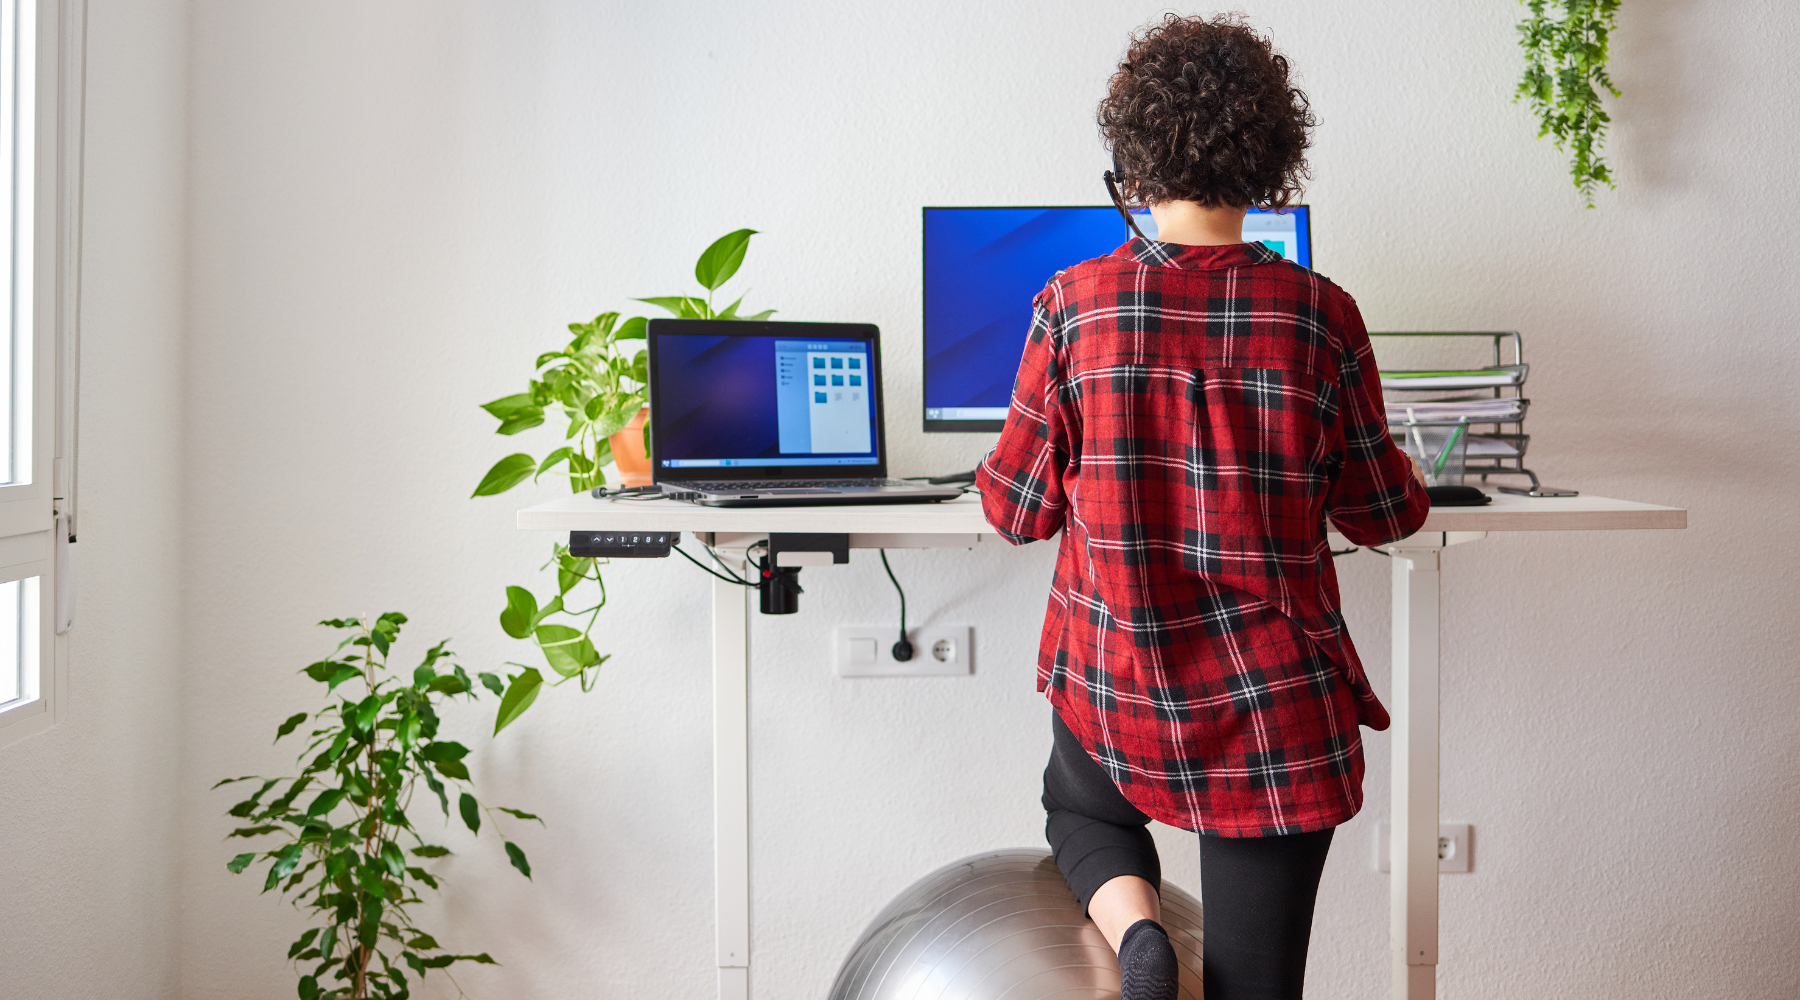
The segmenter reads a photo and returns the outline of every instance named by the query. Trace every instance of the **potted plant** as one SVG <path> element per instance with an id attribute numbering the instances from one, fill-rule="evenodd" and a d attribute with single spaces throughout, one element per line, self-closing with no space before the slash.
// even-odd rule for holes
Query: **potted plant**
<path id="1" fill-rule="evenodd" d="M 419 977 L 459 962 L 496 964 L 487 953 L 461 954 L 446 950 L 412 919 L 422 886 L 437 892 L 441 880 L 422 865 L 452 852 L 425 839 L 413 796 L 421 783 L 439 803 L 447 824 L 454 793 L 458 816 L 472 833 L 480 834 L 484 815 L 497 832 L 497 812 L 542 823 L 537 816 L 512 808 L 485 806 L 475 797 L 466 763 L 467 747 L 441 733 L 438 707 L 450 698 L 478 696 L 475 684 L 440 641 L 408 676 L 388 672 L 388 656 L 407 616 L 391 611 L 370 622 L 355 618 L 328 620 L 320 624 L 350 632 L 332 655 L 305 668 L 303 673 L 326 686 L 328 704 L 318 710 L 297 712 L 278 726 L 277 741 L 307 726 L 298 776 L 273 778 L 250 775 L 217 783 L 260 782 L 256 791 L 227 812 L 242 823 L 229 837 L 276 838 L 273 847 L 235 855 L 226 868 L 238 875 L 260 860 L 269 864 L 262 892 L 279 891 L 317 923 L 291 944 L 287 956 L 300 972 L 297 991 L 301 1000 L 409 997 L 408 970 Z M 529 879 L 532 869 L 522 848 L 498 833 L 511 865 Z M 482 672 L 479 683 L 497 694 L 503 689 L 498 676 Z"/>
<path id="2" fill-rule="evenodd" d="M 560 350 L 539 354 L 526 390 L 482 405 L 499 423 L 495 433 L 511 436 L 545 424 L 552 415 L 563 421 L 563 443 L 539 459 L 522 452 L 503 457 L 488 470 L 472 496 L 495 496 L 546 474 L 566 476 L 572 492 L 581 493 L 607 484 L 606 466 L 613 465 L 625 486 L 648 486 L 651 478 L 647 417 L 650 404 L 645 339 L 648 320 L 608 311 L 585 323 L 570 323 L 571 340 Z M 558 569 L 558 591 L 540 603 L 528 588 L 509 586 L 501 627 L 514 638 L 533 642 L 558 678 L 552 685 L 575 680 L 588 691 L 607 656 L 598 653 L 590 634 L 606 598 L 598 562 L 570 555 L 566 545 L 554 544 L 549 563 Z M 740 316 L 743 297 L 716 309 L 713 295 L 741 268 L 753 230 L 739 229 L 716 240 L 700 255 L 693 273 L 706 294 L 634 299 L 660 308 L 681 319 L 766 320 L 775 310 Z M 495 731 L 503 728 L 533 703 L 545 681 L 537 668 L 512 663 L 522 669 L 507 683 Z M 594 604 L 578 611 L 567 605 L 570 593 L 585 581 L 595 585 Z"/>

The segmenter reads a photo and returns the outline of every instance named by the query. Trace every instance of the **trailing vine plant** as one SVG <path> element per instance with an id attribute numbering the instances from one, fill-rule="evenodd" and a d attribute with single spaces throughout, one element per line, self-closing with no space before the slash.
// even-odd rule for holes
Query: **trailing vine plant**
<path id="1" fill-rule="evenodd" d="M 512 866 L 529 879 L 532 871 L 524 851 L 499 831 L 497 812 L 540 823 L 539 817 L 513 808 L 484 806 L 473 794 L 464 745 L 442 737 L 437 706 L 454 697 L 477 698 L 476 685 L 441 641 L 408 676 L 388 673 L 388 655 L 407 616 L 391 611 L 370 622 L 352 617 L 319 623 L 350 632 L 332 655 L 303 669 L 303 673 L 325 686 L 331 703 L 315 712 L 297 712 L 279 725 L 276 741 L 308 725 L 299 776 L 288 778 L 238 777 L 217 783 L 260 782 L 254 794 L 230 808 L 228 815 L 248 824 L 231 832 L 230 838 L 278 838 L 273 847 L 232 857 L 227 870 L 238 875 L 260 860 L 269 862 L 262 892 L 278 891 L 317 923 L 290 945 L 287 955 L 301 973 L 296 991 L 301 1000 L 410 997 L 407 968 L 419 977 L 462 961 L 497 965 L 489 955 L 449 953 L 411 918 L 422 885 L 437 892 L 441 881 L 420 864 L 452 852 L 424 839 L 411 808 L 420 782 L 439 803 L 447 824 L 454 792 L 458 816 L 472 833 L 479 834 L 486 815 Z M 502 686 L 495 674 L 480 673 L 479 684 L 498 695 Z M 285 782 L 286 786 L 270 802 L 263 799 Z"/>
<path id="2" fill-rule="evenodd" d="M 611 441 L 649 401 L 645 342 L 648 320 L 608 311 L 585 323 L 568 324 L 573 337 L 561 350 L 539 354 L 526 391 L 494 400 L 481 407 L 498 420 L 497 434 L 511 436 L 557 419 L 563 422 L 563 444 L 539 459 L 526 452 L 507 455 L 490 468 L 473 493 L 474 497 L 497 495 L 547 475 L 566 477 L 572 492 L 581 493 L 607 484 L 604 467 L 613 462 Z M 566 544 L 556 543 L 543 570 L 555 565 L 559 588 L 541 601 L 527 588 L 509 585 L 499 623 L 509 636 L 534 643 L 557 678 L 551 687 L 575 680 L 583 691 L 590 690 L 608 656 L 598 652 L 591 635 L 607 597 L 598 560 L 573 556 Z M 715 240 L 699 257 L 693 273 L 706 294 L 635 299 L 684 319 L 765 320 L 776 310 L 740 315 L 743 295 L 719 309 L 713 294 L 739 271 L 755 230 L 740 229 Z M 531 706 L 547 682 L 535 666 L 508 662 L 520 672 L 508 675 L 494 730 L 497 734 Z M 591 581 L 592 605 L 576 610 L 570 594 Z M 650 451 L 646 423 L 645 454 Z"/>
<path id="3" fill-rule="evenodd" d="M 1519 24 L 1520 44 L 1526 55 L 1526 70 L 1515 92 L 1515 102 L 1523 98 L 1541 119 L 1539 137 L 1552 136 L 1557 147 L 1571 153 L 1571 177 L 1591 209 L 1597 184 L 1617 188 L 1610 170 L 1599 151 L 1611 119 L 1601 105 L 1600 90 L 1619 96 L 1606 70 L 1609 53 L 1609 41 L 1621 0 L 1522 0 L 1531 15 Z"/>

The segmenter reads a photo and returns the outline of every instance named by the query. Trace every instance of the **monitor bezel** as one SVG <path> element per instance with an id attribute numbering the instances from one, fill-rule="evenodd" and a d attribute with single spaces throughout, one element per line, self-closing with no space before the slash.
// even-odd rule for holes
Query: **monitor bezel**
<path id="1" fill-rule="evenodd" d="M 885 389 L 881 377 L 879 328 L 875 324 L 741 320 L 707 320 L 666 318 L 649 320 L 646 330 L 652 478 L 654 483 L 713 482 L 788 479 L 887 478 L 887 455 L 885 429 Z M 692 335 L 818 339 L 866 340 L 870 346 L 869 382 L 875 398 L 875 463 L 847 465 L 751 466 L 711 466 L 667 469 L 660 464 L 662 430 L 656 407 L 659 335 L 684 335 Z"/>
<path id="2" fill-rule="evenodd" d="M 1114 205 L 1067 204 L 1063 205 L 951 205 L 921 206 L 921 282 L 920 373 L 921 429 L 923 433 L 987 433 L 1001 431 L 1005 420 L 932 420 L 927 417 L 930 408 L 926 404 L 928 354 L 924 345 L 927 318 L 926 295 L 925 229 L 927 213 L 936 210 L 1017 210 L 1104 209 L 1117 212 Z M 1300 219 L 1309 253 L 1308 269 L 1312 269 L 1312 261 L 1316 261 L 1316 249 L 1313 245 L 1310 221 L 1310 204 L 1304 203 L 1286 207 L 1303 209 Z M 1124 237 L 1122 244 L 1135 237 L 1121 218 L 1120 222 Z"/>

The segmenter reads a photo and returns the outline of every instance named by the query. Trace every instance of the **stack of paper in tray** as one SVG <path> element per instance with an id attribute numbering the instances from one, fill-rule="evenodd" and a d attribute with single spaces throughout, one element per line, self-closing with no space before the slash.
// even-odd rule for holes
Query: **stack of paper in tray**
<path id="1" fill-rule="evenodd" d="M 1408 423 L 1430 426 L 1452 425 L 1465 421 L 1471 426 L 1466 445 L 1470 473 L 1503 472 L 1530 475 L 1521 465 L 1529 437 L 1523 433 L 1522 423 L 1531 402 L 1521 395 L 1530 367 L 1520 359 L 1513 363 L 1461 369 L 1383 370 L 1381 376 L 1391 434 L 1405 447 Z M 1435 334 L 1371 334 L 1375 337 L 1473 337 L 1494 338 L 1497 363 L 1500 339 L 1516 339 L 1516 334 L 1467 333 Z"/>

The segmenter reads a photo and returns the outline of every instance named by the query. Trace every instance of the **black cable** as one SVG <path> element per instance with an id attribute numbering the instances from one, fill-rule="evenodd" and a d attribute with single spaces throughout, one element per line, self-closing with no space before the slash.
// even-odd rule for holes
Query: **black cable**
<path id="1" fill-rule="evenodd" d="M 677 545 L 672 547 L 674 551 L 681 555 L 704 572 L 722 581 L 750 587 L 755 585 L 740 578 L 728 577 L 716 572 L 690 555 Z"/>
<path id="2" fill-rule="evenodd" d="M 739 577 L 735 571 L 719 556 L 712 546 L 702 543 L 708 554 L 725 573 L 744 585 L 753 587 L 759 584 Z M 755 545 L 750 546 L 751 550 L 761 545 L 766 551 L 766 543 L 760 542 Z"/>
<path id="3" fill-rule="evenodd" d="M 906 597 L 903 590 L 891 568 L 884 549 L 880 549 L 881 561 L 899 596 L 901 605 L 899 641 L 891 648 L 895 661 L 906 662 L 914 656 L 914 649 L 907 636 L 906 625 Z"/>

